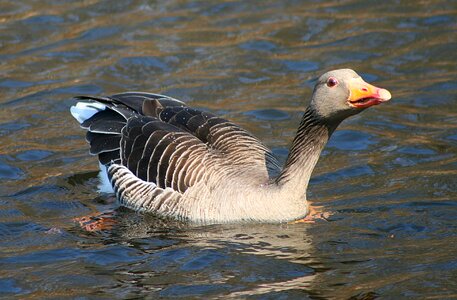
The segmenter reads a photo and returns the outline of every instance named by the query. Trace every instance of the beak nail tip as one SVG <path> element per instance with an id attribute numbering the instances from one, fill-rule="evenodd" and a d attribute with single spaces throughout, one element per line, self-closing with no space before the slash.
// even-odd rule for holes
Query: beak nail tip
<path id="1" fill-rule="evenodd" d="M 384 89 L 381 89 L 379 93 L 380 97 L 385 100 L 390 100 L 391 98 L 391 94 L 388 90 Z"/>

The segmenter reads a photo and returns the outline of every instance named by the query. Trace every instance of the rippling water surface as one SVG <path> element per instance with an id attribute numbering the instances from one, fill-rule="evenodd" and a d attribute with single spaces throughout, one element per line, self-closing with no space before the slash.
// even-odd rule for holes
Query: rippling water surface
<path id="1" fill-rule="evenodd" d="M 98 299 L 155 298 L 343 299 L 406 298 L 457 299 L 457 7 L 455 1 L 165 1 L 6 1 L 0 4 L 0 297 L 27 299 L 87 297 Z M 346 121 L 333 136 L 315 170 L 308 197 L 333 214 L 328 221 L 296 225 L 221 225 L 191 227 L 119 210 L 114 229 L 95 232 L 85 231 L 72 219 L 112 209 L 112 196 L 97 194 L 97 160 L 89 155 L 83 132 L 68 112 L 78 94 L 110 94 L 133 89 L 164 93 L 237 122 L 261 138 L 283 161 L 316 77 L 324 71 L 343 67 L 355 68 L 364 78 L 392 91 L 393 100 Z"/>

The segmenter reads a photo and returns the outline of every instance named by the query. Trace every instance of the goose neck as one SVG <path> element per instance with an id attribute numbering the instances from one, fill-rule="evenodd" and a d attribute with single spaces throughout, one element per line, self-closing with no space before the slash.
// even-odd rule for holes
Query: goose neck
<path id="1" fill-rule="evenodd" d="M 317 162 L 322 151 L 334 130 L 335 130 L 339 123 L 333 124 L 327 120 L 319 116 L 312 108 L 308 108 L 305 112 L 291 147 L 283 170 L 277 178 L 276 182 L 281 188 L 289 193 L 297 193 L 301 196 L 306 196 L 306 190 L 313 170 Z"/>

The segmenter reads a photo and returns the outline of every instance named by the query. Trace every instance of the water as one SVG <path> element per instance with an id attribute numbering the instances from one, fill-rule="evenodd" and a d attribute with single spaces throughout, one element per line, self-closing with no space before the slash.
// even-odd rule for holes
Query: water
<path id="1" fill-rule="evenodd" d="M 169 298 L 302 299 L 395 299 L 406 298 L 457 299 L 457 102 L 457 7 L 455 1 L 249 1 L 170 1 L 91 1 L 1 1 L 0 11 L 0 297 L 26 299 L 88 298 L 93 299 Z M 220 225 L 192 227 L 119 210 L 113 230 L 86 232 L 72 219 L 112 209 L 112 196 L 97 194 L 96 159 L 89 156 L 83 133 L 68 112 L 76 94 L 109 94 L 130 90 L 161 92 L 231 119 L 263 139 L 283 161 L 316 77 L 324 71 L 342 67 L 354 68 L 368 80 L 393 92 L 393 100 L 346 121 L 331 139 L 315 170 L 308 197 L 332 214 L 329 221 L 294 225 Z"/>

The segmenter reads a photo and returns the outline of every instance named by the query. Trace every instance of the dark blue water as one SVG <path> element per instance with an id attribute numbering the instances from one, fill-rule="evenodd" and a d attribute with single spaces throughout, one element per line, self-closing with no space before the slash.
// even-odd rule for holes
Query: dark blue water
<path id="1" fill-rule="evenodd" d="M 141 1 L 1 1 L 0 14 L 0 298 L 31 299 L 233 298 L 238 299 L 455 299 L 457 295 L 457 61 L 457 9 L 454 1 L 329 1 L 190 1 L 151 2 Z M 257 135 L 283 160 L 317 76 L 328 70 L 344 67 L 354 68 L 367 80 L 392 91 L 393 100 L 344 122 L 326 148 L 314 172 L 308 198 L 331 214 L 328 221 L 291 225 L 215 225 L 198 228 L 118 209 L 112 229 L 88 231 L 73 219 L 108 212 L 114 208 L 112 196 L 97 193 L 97 161 L 89 155 L 83 132 L 68 113 L 76 94 L 111 94 L 132 89 L 163 93 L 235 121 Z"/>

